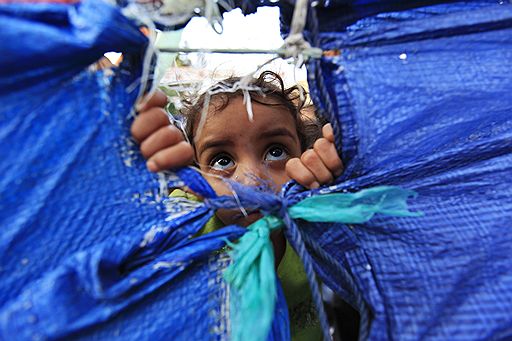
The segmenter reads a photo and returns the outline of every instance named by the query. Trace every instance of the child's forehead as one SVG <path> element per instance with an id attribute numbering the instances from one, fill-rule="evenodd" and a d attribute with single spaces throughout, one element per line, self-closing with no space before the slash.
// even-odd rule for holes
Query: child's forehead
<path id="1" fill-rule="evenodd" d="M 246 107 L 248 100 L 253 110 L 258 110 L 259 105 L 273 107 L 289 111 L 293 105 L 292 103 L 285 99 L 273 94 L 267 94 L 249 93 L 247 97 L 242 93 L 225 93 L 217 94 L 211 97 L 210 97 L 208 105 L 208 114 L 213 116 L 215 114 L 222 111 L 231 106 L 240 105 L 241 100 Z"/>
<path id="2" fill-rule="evenodd" d="M 300 142 L 298 136 L 297 124 L 294 118 L 284 106 L 273 106 L 257 103 L 252 103 L 253 117 L 249 118 L 246 106 L 243 102 L 243 98 L 234 98 L 224 109 L 216 111 L 216 113 L 209 113 L 203 124 L 199 122 L 196 126 L 194 137 L 197 146 L 208 145 L 212 144 L 218 145 L 220 140 L 226 143 L 227 140 L 233 145 L 244 143 L 250 145 L 259 141 L 265 141 L 273 138 L 277 136 L 288 136 L 295 140 Z"/>

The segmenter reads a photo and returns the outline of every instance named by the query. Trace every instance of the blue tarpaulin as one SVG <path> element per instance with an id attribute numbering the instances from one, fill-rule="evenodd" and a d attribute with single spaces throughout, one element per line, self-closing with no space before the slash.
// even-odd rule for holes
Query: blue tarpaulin
<path id="1" fill-rule="evenodd" d="M 512 194 L 510 179 L 512 164 L 512 4 L 501 1 L 414 1 L 405 5 L 395 1 L 325 1 L 310 11 L 305 34 L 311 44 L 328 51 L 321 59 L 308 62 L 309 85 L 317 110 L 332 122 L 346 170 L 334 186 L 311 193 L 291 184 L 282 193 L 291 202 L 310 195 L 344 191 L 353 192 L 380 185 L 394 185 L 418 192 L 418 196 L 409 202 L 411 210 L 423 212 L 423 217 L 377 217 L 359 225 L 297 223 L 321 280 L 360 311 L 363 320 L 360 337 L 375 340 L 449 339 L 454 340 L 512 338 L 512 264 L 508 259 L 512 251 Z M 115 7 L 98 0 L 87 0 L 72 4 L 1 4 L 0 13 L 3 26 L 0 50 L 0 140 L 1 144 L 0 217 L 0 339 L 100 338 L 107 339 L 226 339 L 230 333 L 230 305 L 234 299 L 221 276 L 230 261 L 225 254 L 213 252 L 246 232 L 235 225 L 195 239 L 189 239 L 214 212 L 205 204 L 175 208 L 161 197 L 159 178 L 147 172 L 137 146 L 130 140 L 129 130 L 146 41 L 136 26 Z M 106 51 L 123 51 L 126 60 L 113 74 L 85 69 Z M 287 339 L 288 315 L 280 292 L 270 339 Z M 185 181 L 214 202 L 215 195 L 198 175 L 185 169 L 170 181 L 178 185 Z M 288 7 L 282 3 L 285 29 Z"/>

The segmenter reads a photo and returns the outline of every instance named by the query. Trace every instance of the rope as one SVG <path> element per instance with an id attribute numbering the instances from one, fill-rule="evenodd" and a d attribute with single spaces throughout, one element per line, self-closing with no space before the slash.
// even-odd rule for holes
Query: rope
<path id="1" fill-rule="evenodd" d="M 303 263 L 308 281 L 311 289 L 313 301 L 317 309 L 318 316 L 325 341 L 331 341 L 330 328 L 320 292 L 313 266 L 313 262 L 311 257 L 306 248 L 300 232 L 295 223 L 289 216 L 286 209 L 286 205 L 283 205 L 281 212 L 282 219 L 285 223 L 284 234 L 288 241 L 296 251 Z"/>
<path id="2" fill-rule="evenodd" d="M 285 48 L 273 49 L 249 49 L 219 48 L 211 49 L 213 48 L 192 48 L 170 47 L 160 48 L 158 51 L 168 53 L 198 53 L 202 52 L 206 53 L 227 54 L 271 54 L 278 55 L 284 58 L 288 58 L 292 56 L 289 50 Z M 304 48 L 301 52 L 303 55 L 309 58 L 322 58 L 322 50 L 317 48 Z"/>
<path id="3" fill-rule="evenodd" d="M 310 87 L 310 94 L 321 115 L 329 120 L 332 126 L 335 138 L 335 144 L 339 155 L 342 155 L 342 131 L 333 102 L 326 86 L 324 77 L 322 71 L 321 59 L 309 60 L 308 67 L 313 72 L 308 72 L 308 80 L 309 84 L 315 84 L 317 87 Z M 345 281 L 345 282 L 354 296 L 356 305 L 360 315 L 359 339 L 364 340 L 368 338 L 370 323 L 370 314 L 364 300 L 352 278 L 343 267 L 339 264 L 322 248 L 315 242 L 309 238 L 306 233 L 304 237 L 307 244 L 315 253 L 338 272 Z M 316 9 L 313 7 L 308 16 L 308 26 L 314 46 L 318 47 L 321 45 L 319 35 L 319 24 L 317 16 Z M 344 98 L 344 102 L 349 100 Z"/>
<path id="4" fill-rule="evenodd" d="M 303 236 L 305 242 L 310 250 L 311 250 L 332 268 L 334 268 L 341 276 L 346 285 L 354 297 L 354 303 L 360 315 L 359 340 L 367 340 L 370 326 L 370 314 L 365 302 L 358 288 L 354 282 L 352 276 L 329 254 L 312 239 L 306 233 Z"/>
<path id="5" fill-rule="evenodd" d="M 342 134 L 341 127 L 336 115 L 336 111 L 326 86 L 322 71 L 320 58 L 314 60 L 310 60 L 308 66 L 313 71 L 308 73 L 308 80 L 309 84 L 315 84 L 317 88 L 313 87 L 310 87 L 310 92 L 314 102 L 323 117 L 327 118 L 332 126 L 335 138 L 335 144 L 338 152 L 341 156 L 342 140 Z M 319 25 L 315 7 L 313 8 L 308 17 L 308 22 L 314 46 L 320 46 L 320 42 L 318 34 L 319 30 Z"/>
<path id="6" fill-rule="evenodd" d="M 300 68 L 304 62 L 305 57 L 309 57 L 305 52 L 313 52 L 315 58 L 320 58 L 322 55 L 322 50 L 318 48 L 312 48 L 310 44 L 304 39 L 303 32 L 306 25 L 309 4 L 309 0 L 297 0 L 295 4 L 292 20 L 289 33 L 283 44 L 282 49 L 286 50 L 287 57 L 293 57 L 296 65 Z"/>

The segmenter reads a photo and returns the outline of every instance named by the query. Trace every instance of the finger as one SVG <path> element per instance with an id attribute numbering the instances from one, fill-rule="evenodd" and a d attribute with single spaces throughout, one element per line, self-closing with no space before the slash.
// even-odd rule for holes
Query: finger
<path id="1" fill-rule="evenodd" d="M 163 91 L 157 89 L 154 93 L 150 94 L 149 94 L 139 102 L 136 106 L 136 110 L 139 112 L 145 111 L 149 109 L 154 107 L 158 107 L 163 108 L 168 102 L 168 101 L 167 97 Z"/>
<path id="2" fill-rule="evenodd" d="M 194 152 L 193 148 L 190 144 L 185 141 L 181 141 L 181 142 L 159 151 L 152 156 L 147 162 L 147 167 L 151 172 L 156 172 L 168 169 L 176 168 L 186 166 L 192 164 L 194 157 Z"/>
<path id="3" fill-rule="evenodd" d="M 131 133 L 134 139 L 139 142 L 143 141 L 154 132 L 163 127 L 170 125 L 169 119 L 164 109 L 160 108 L 152 108 L 147 111 L 143 112 L 137 116 L 132 124 L 131 129 Z"/>
<path id="4" fill-rule="evenodd" d="M 318 155 L 313 149 L 308 149 L 302 154 L 300 159 L 303 164 L 309 169 L 316 179 L 319 184 L 321 185 L 329 183 L 333 180 L 333 175 L 329 169 L 327 168 Z"/>
<path id="5" fill-rule="evenodd" d="M 174 126 L 170 125 L 161 128 L 157 131 L 144 140 L 140 146 L 140 149 L 143 156 L 148 159 L 152 157 L 157 152 L 171 146 L 175 145 L 184 140 L 183 136 L 180 130 Z"/>
<path id="6" fill-rule="evenodd" d="M 343 164 L 341 159 L 338 154 L 334 144 L 325 138 L 321 138 L 314 142 L 313 148 L 316 153 L 320 158 L 323 163 L 336 178 L 343 172 Z"/>
<path id="7" fill-rule="evenodd" d="M 322 127 L 322 134 L 324 138 L 333 143 L 335 142 L 333 130 L 332 126 L 329 122 Z"/>
<path id="8" fill-rule="evenodd" d="M 296 181 L 303 186 L 311 189 L 320 187 L 318 182 L 317 182 L 315 177 L 307 167 L 303 164 L 299 158 L 291 158 L 286 164 L 285 169 L 288 176 Z"/>

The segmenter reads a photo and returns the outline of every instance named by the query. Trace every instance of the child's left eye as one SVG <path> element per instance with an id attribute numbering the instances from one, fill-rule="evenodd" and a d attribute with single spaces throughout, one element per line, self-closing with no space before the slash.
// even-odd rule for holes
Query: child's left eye
<path id="1" fill-rule="evenodd" d="M 265 161 L 275 161 L 284 160 L 288 158 L 289 156 L 285 149 L 283 147 L 277 146 L 272 146 L 267 152 L 265 156 Z"/>
<path id="2" fill-rule="evenodd" d="M 234 166 L 234 162 L 229 156 L 223 154 L 216 156 L 210 163 L 210 168 L 215 170 L 224 171 Z"/>

